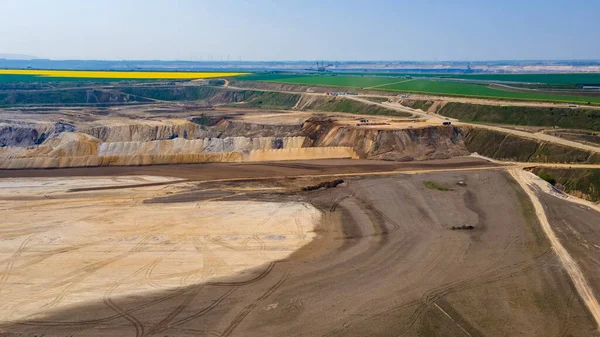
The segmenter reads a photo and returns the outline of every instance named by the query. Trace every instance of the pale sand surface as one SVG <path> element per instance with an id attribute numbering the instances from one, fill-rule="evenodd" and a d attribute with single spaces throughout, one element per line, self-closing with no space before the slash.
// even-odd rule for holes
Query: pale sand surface
<path id="1" fill-rule="evenodd" d="M 172 185 L 72 193 L 65 192 L 72 188 L 135 184 L 170 181 L 174 178 L 142 176 L 113 178 L 56 178 L 6 179 L 0 182 L 0 207 L 3 217 L 0 232 L 0 322 L 27 318 L 41 318 L 45 313 L 92 300 L 102 300 L 110 306 L 114 298 L 152 290 L 167 290 L 219 278 L 244 274 L 255 275 L 250 269 L 287 257 L 297 249 L 311 241 L 315 224 L 320 218 L 320 214 L 313 206 L 298 202 L 224 201 L 212 200 L 159 204 L 144 204 L 142 200 L 171 194 L 183 186 Z"/>

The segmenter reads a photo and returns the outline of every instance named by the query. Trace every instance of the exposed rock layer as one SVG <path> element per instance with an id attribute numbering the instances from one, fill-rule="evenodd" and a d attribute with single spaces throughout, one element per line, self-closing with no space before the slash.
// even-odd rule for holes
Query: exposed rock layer
<path id="1" fill-rule="evenodd" d="M 194 153 L 212 153 L 235 152 L 247 152 L 257 150 L 271 150 L 278 149 L 301 148 L 305 140 L 305 137 L 259 137 L 255 138 L 243 137 L 229 137 L 225 138 L 207 138 L 190 140 L 179 138 L 168 140 L 160 140 L 145 142 L 111 142 L 99 144 L 99 155 L 129 155 L 156 154 L 167 153 L 171 154 Z"/>
<path id="2" fill-rule="evenodd" d="M 31 146 L 41 144 L 47 139 L 54 137 L 63 132 L 70 132 L 75 131 L 75 126 L 65 123 L 60 122 L 56 123 L 44 122 L 37 123 L 33 122 L 9 121 L 0 122 L 0 147 L 13 146 Z"/>
<path id="3" fill-rule="evenodd" d="M 126 121 L 118 123 L 102 124 L 95 123 L 83 126 L 77 130 L 95 137 L 104 142 L 141 141 L 145 141 L 162 140 L 178 138 L 193 139 L 216 136 L 214 132 L 207 131 L 201 126 L 189 121 L 181 120 L 168 120 L 164 121 Z"/>
<path id="4" fill-rule="evenodd" d="M 382 130 L 371 128 L 361 128 L 337 125 L 328 121 L 313 120 L 304 124 L 304 133 L 313 140 L 311 145 L 316 147 L 347 146 L 352 147 L 361 158 L 393 160 L 417 160 L 440 159 L 470 154 L 464 145 L 461 130 L 455 127 L 430 127 L 396 130 Z"/>
<path id="5" fill-rule="evenodd" d="M 33 168 L 126 165 L 141 165 L 216 162 L 337 158 L 360 158 L 402 161 L 440 159 L 466 155 L 474 151 L 496 159 L 557 162 L 599 162 L 597 156 L 563 146 L 527 140 L 497 132 L 468 127 L 427 126 L 403 129 L 360 127 L 339 124 L 327 118 L 310 118 L 302 124 L 264 124 L 222 117 L 206 124 L 196 123 L 186 120 L 131 120 L 121 119 L 106 121 L 84 122 L 78 125 L 45 122 L 33 123 L 14 122 L 3 124 L 3 139 L 11 139 L 11 145 L 0 148 L 0 168 Z"/>

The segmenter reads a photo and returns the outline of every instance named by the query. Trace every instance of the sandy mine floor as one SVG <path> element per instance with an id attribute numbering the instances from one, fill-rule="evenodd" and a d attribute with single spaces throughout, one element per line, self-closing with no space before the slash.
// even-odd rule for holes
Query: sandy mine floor
<path id="1" fill-rule="evenodd" d="M 309 243 L 314 235 L 313 229 L 321 214 L 313 207 L 301 202 L 221 201 L 218 193 L 203 201 L 168 203 L 143 203 L 145 199 L 159 198 L 175 193 L 186 185 L 176 185 L 70 193 L 72 188 L 101 187 L 175 181 L 171 178 L 141 176 L 112 178 L 60 178 L 6 179 L 0 181 L 0 206 L 3 216 L 0 231 L 0 321 L 5 322 L 25 319 L 32 320 L 46 320 L 49 313 L 89 302 L 101 301 L 119 317 L 129 317 L 120 306 L 123 296 L 141 296 L 145 293 L 159 291 L 175 294 L 183 287 L 207 282 L 232 275 L 254 277 L 257 272 L 252 268 L 268 266 L 271 262 L 285 258 L 298 248 Z"/>
<path id="2" fill-rule="evenodd" d="M 474 165 L 472 171 L 460 166 L 448 171 L 350 177 L 335 188 L 302 191 L 331 177 L 209 182 L 191 181 L 133 188 L 98 189 L 50 194 L 50 199 L 37 193 L 10 199 L 3 197 L 2 208 L 10 220 L 2 226 L 1 312 L 5 336 L 455 336 L 600 336 L 594 322 L 542 230 L 527 196 L 508 172 Z M 432 181 L 450 188 L 446 191 L 425 188 L 423 181 Z M 229 165 L 228 170 L 257 170 L 261 166 Z M 309 170 L 298 163 L 289 163 L 280 170 Z M 473 225 L 473 230 L 451 230 L 452 226 Z M 592 260 L 589 268 L 582 268 L 594 276 Z M 120 177 L 120 185 L 129 184 L 126 177 Z M 100 188 L 104 178 L 95 178 Z"/>

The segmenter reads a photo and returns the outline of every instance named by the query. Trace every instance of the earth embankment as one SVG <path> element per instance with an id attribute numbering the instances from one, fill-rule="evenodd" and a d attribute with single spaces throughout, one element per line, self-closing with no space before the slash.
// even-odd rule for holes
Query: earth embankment
<path id="1" fill-rule="evenodd" d="M 464 146 L 462 134 L 458 128 L 447 128 L 436 126 L 411 129 L 391 130 L 380 130 L 338 125 L 327 120 L 314 119 L 305 123 L 304 132 L 313 142 L 313 146 L 323 147 L 332 146 L 351 146 L 361 158 L 406 161 L 417 160 L 440 159 L 466 155 L 470 154 Z"/>
<path id="2" fill-rule="evenodd" d="M 549 181 L 563 189 L 567 193 L 574 196 L 594 202 L 600 201 L 600 169 L 566 168 L 533 167 L 531 171 L 546 180 Z"/>
<path id="3" fill-rule="evenodd" d="M 487 129 L 468 126 L 461 126 L 464 133 L 464 143 L 469 152 L 474 152 L 494 159 L 511 161 L 528 162 L 559 163 L 586 163 L 595 164 L 600 163 L 600 155 L 595 152 L 591 152 L 571 147 L 533 139 L 524 138 L 505 132 L 501 132 Z"/>
<path id="4" fill-rule="evenodd" d="M 441 115 L 456 118 L 465 122 L 493 123 L 509 125 L 517 125 L 540 126 L 582 129 L 600 131 L 600 110 L 596 109 L 576 108 L 570 108 L 565 106 L 549 107 L 498 105 L 483 105 L 455 102 L 447 102 L 436 112 Z"/>
<path id="5" fill-rule="evenodd" d="M 412 114 L 387 108 L 383 106 L 379 105 L 370 104 L 346 98 L 342 96 L 327 96 L 303 94 L 295 107 L 296 109 L 332 112 L 342 112 L 367 115 L 382 115 L 404 117 L 410 117 Z"/>

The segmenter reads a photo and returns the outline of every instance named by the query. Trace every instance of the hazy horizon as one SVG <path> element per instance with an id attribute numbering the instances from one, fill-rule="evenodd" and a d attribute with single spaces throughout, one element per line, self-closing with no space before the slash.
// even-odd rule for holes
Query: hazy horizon
<path id="1" fill-rule="evenodd" d="M 467 63 L 490 62 L 567 62 L 571 61 L 576 62 L 600 62 L 600 58 L 592 59 L 500 59 L 478 60 L 410 60 L 394 59 L 386 60 L 382 59 L 364 60 L 345 60 L 309 59 L 271 60 L 267 59 L 259 60 L 200 60 L 173 59 L 171 60 L 159 59 L 60 59 L 44 58 L 33 55 L 0 53 L 0 60 L 18 61 L 19 60 L 38 60 L 61 61 L 96 61 L 119 62 L 209 62 L 230 62 L 228 63 L 245 62 L 251 63 L 268 62 L 295 63 L 306 62 L 312 63 L 317 62 L 332 62 L 349 63 L 353 62 L 360 63 L 392 63 L 396 62 L 401 63 Z"/>
<path id="2" fill-rule="evenodd" d="M 465 0 L 453 2 L 435 0 L 424 2 L 377 0 L 367 3 L 363 1 L 286 1 L 258 0 L 250 2 L 232 0 L 212 1 L 181 0 L 177 1 L 142 0 L 90 2 L 70 0 L 4 0 L 0 7 L 5 14 L 0 30 L 0 54 L 24 54 L 52 60 L 75 60 L 250 61 L 291 61 L 314 60 L 445 62 L 460 61 L 510 61 L 597 60 L 600 54 L 600 45 L 593 43 L 600 30 L 595 23 L 600 3 L 581 0 L 571 1 L 485 1 Z"/>

